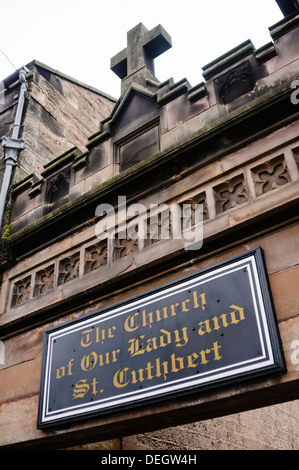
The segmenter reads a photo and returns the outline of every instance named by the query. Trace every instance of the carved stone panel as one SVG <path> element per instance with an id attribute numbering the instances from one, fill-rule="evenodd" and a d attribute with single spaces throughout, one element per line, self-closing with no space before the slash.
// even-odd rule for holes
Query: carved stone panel
<path id="1" fill-rule="evenodd" d="M 283 154 L 277 157 L 256 167 L 251 169 L 253 179 L 255 187 L 256 196 L 260 196 L 281 186 L 286 184 L 291 181 L 288 169 Z"/>
<path id="2" fill-rule="evenodd" d="M 36 297 L 40 295 L 44 295 L 53 290 L 54 288 L 54 283 L 55 265 L 53 264 L 41 270 L 36 273 L 35 282 L 33 293 L 33 296 Z"/>
<path id="3" fill-rule="evenodd" d="M 182 209 L 183 228 L 191 228 L 195 223 L 195 214 L 197 205 L 201 205 L 202 215 L 202 221 L 209 219 L 209 214 L 205 192 L 196 195 L 180 204 Z"/>
<path id="4" fill-rule="evenodd" d="M 216 213 L 219 214 L 224 212 L 248 201 L 247 190 L 245 183 L 243 174 L 240 174 L 221 184 L 215 187 L 214 188 L 214 192 L 216 204 Z"/>
<path id="5" fill-rule="evenodd" d="M 160 209 L 156 212 L 154 211 L 147 219 L 145 223 L 146 237 L 145 235 L 144 246 L 148 246 L 160 240 L 168 239 L 172 237 L 172 215 L 171 210 L 168 206 L 164 209 L 160 204 Z"/>
<path id="6" fill-rule="evenodd" d="M 231 102 L 237 98 L 249 92 L 254 88 L 255 84 L 255 80 L 250 63 L 248 61 L 230 70 L 215 81 L 216 88 L 218 95 L 220 103 L 227 104 Z"/>
<path id="7" fill-rule="evenodd" d="M 115 261 L 137 251 L 139 246 L 138 243 L 138 239 L 137 237 L 133 238 L 135 234 L 131 233 L 132 237 L 130 237 L 129 233 L 125 231 L 124 232 L 120 232 L 113 241 L 113 261 Z"/>
<path id="8" fill-rule="evenodd" d="M 102 266 L 107 265 L 108 253 L 108 247 L 107 238 L 85 249 L 85 257 L 84 274 L 94 271 Z"/>
<path id="9" fill-rule="evenodd" d="M 49 213 L 59 207 L 63 204 L 67 202 L 69 192 L 70 180 L 70 168 L 67 168 L 56 175 L 49 179 L 47 183 L 46 200 L 45 209 L 45 213 Z"/>
<path id="10" fill-rule="evenodd" d="M 80 254 L 81 253 L 77 252 L 61 260 L 59 263 L 58 286 L 66 283 L 79 277 L 80 259 Z"/>
<path id="11" fill-rule="evenodd" d="M 31 289 L 31 274 L 23 279 L 16 281 L 13 286 L 12 298 L 11 303 L 11 307 L 15 307 L 20 305 L 21 304 L 22 304 L 30 299 Z"/>
<path id="12" fill-rule="evenodd" d="M 33 302 L 38 297 L 40 302 L 47 301 L 39 297 L 54 294 L 63 284 L 78 279 L 75 289 L 80 289 L 79 279 L 92 272 L 103 269 L 103 274 L 109 276 L 108 267 L 128 256 L 132 266 L 134 266 L 134 256 L 142 254 L 142 249 L 148 247 L 149 257 L 156 252 L 156 243 L 158 253 L 160 240 L 167 251 L 167 240 L 182 240 L 186 234 L 191 232 L 196 223 L 196 218 L 212 223 L 216 216 L 238 208 L 245 204 L 251 204 L 248 212 L 254 211 L 254 206 L 257 197 L 268 194 L 270 199 L 272 191 L 291 182 L 298 182 L 299 172 L 299 148 L 297 143 L 293 148 L 287 147 L 284 154 L 264 155 L 258 162 L 255 154 L 253 160 L 245 165 L 243 171 L 238 174 L 235 166 L 232 173 L 227 175 L 227 180 L 223 181 L 223 175 L 219 174 L 220 180 L 210 179 L 205 185 L 201 185 L 197 188 L 193 186 L 182 195 L 179 187 L 177 193 L 163 196 L 159 204 L 150 204 L 146 207 L 142 205 L 143 210 L 135 215 L 128 213 L 115 228 L 115 238 L 101 240 L 96 237 L 96 232 L 90 239 L 90 232 L 85 242 L 80 238 L 79 244 L 75 243 L 72 248 L 73 251 L 43 260 L 43 267 L 39 263 L 32 267 L 32 271 L 28 273 L 28 262 L 24 272 L 13 273 L 8 284 L 9 292 L 6 297 L 9 307 L 15 309 L 28 301 Z M 296 185 L 291 190 L 295 193 Z"/>

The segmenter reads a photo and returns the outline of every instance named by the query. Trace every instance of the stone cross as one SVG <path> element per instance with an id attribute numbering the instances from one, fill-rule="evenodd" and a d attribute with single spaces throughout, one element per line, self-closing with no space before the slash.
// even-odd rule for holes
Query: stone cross
<path id="1" fill-rule="evenodd" d="M 158 82 L 155 76 L 154 67 L 154 59 L 167 50 L 172 46 L 170 37 L 161 24 L 149 31 L 146 28 L 141 22 L 127 33 L 127 47 L 117 54 L 111 60 L 111 69 L 118 77 L 122 79 L 122 94 L 126 91 L 132 82 L 137 83 L 145 87 L 147 86 L 147 80 L 153 80 Z"/>

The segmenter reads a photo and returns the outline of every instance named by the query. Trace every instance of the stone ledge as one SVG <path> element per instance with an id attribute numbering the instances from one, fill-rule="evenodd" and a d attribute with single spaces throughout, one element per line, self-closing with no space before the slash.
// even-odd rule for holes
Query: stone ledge
<path id="1" fill-rule="evenodd" d="M 275 40 L 286 34 L 290 31 L 296 28 L 299 24 L 299 13 L 297 9 L 296 11 L 279 22 L 269 28 L 269 30 L 271 37 Z"/>
<path id="2" fill-rule="evenodd" d="M 212 78 L 219 73 L 225 70 L 229 67 L 237 63 L 241 60 L 252 55 L 255 51 L 255 49 L 251 41 L 252 40 L 247 40 L 221 56 L 203 67 L 203 77 L 207 80 Z"/>
<path id="3" fill-rule="evenodd" d="M 2 338 L 8 337 L 26 329 L 43 324 L 51 319 L 61 316 L 61 309 L 63 308 L 65 315 L 84 307 L 87 301 L 89 305 L 99 300 L 102 296 L 106 297 L 120 289 L 124 291 L 131 288 L 133 284 L 139 284 L 144 279 L 159 276 L 165 271 L 181 269 L 182 264 L 191 266 L 195 260 L 202 260 L 213 257 L 213 253 L 218 252 L 225 247 L 227 249 L 273 232 L 274 230 L 288 225 L 291 221 L 298 220 L 298 207 L 299 201 L 296 200 L 264 213 L 231 227 L 218 226 L 219 231 L 208 233 L 200 250 L 187 250 L 178 243 L 182 240 L 172 240 L 172 244 L 167 240 L 158 246 L 153 245 L 148 253 L 144 252 L 140 253 L 134 262 L 132 254 L 123 258 L 104 271 L 99 270 L 98 275 L 89 274 L 86 279 L 71 282 L 62 287 L 60 296 L 56 294 L 52 300 L 40 298 L 33 309 L 34 302 L 26 302 L 21 308 L 11 309 L 0 317 L 1 324 L 0 329 L 0 334 Z M 165 252 L 165 248 L 173 247 L 170 251 Z"/>
<path id="4" fill-rule="evenodd" d="M 41 230 L 49 230 L 50 226 L 54 227 L 61 223 L 62 218 L 66 221 L 68 216 L 77 218 L 78 224 L 80 219 L 74 214 L 84 211 L 84 217 L 85 223 L 88 212 L 86 208 L 95 203 L 100 201 L 109 194 L 109 197 L 113 199 L 113 193 L 123 191 L 125 186 L 142 179 L 150 175 L 156 179 L 157 169 L 166 168 L 170 161 L 183 160 L 187 153 L 193 154 L 195 148 L 201 145 L 206 145 L 208 141 L 212 141 L 214 145 L 224 134 L 227 140 L 230 131 L 234 130 L 234 135 L 237 135 L 236 130 L 241 128 L 248 139 L 249 127 L 246 123 L 251 121 L 251 125 L 255 125 L 258 115 L 261 120 L 261 115 L 266 112 L 267 118 L 273 119 L 277 112 L 270 108 L 278 106 L 282 112 L 282 101 L 288 106 L 288 114 L 297 112 L 296 107 L 290 104 L 290 82 L 272 91 L 255 99 L 253 103 L 247 104 L 207 125 L 202 129 L 184 139 L 177 145 L 171 147 L 152 156 L 140 163 L 117 175 L 94 189 L 70 202 L 10 236 L 8 240 L 12 248 L 21 247 L 20 243 L 24 243 L 24 240 L 33 237 L 37 243 L 37 233 Z M 57 228 L 56 235 L 61 232 L 62 225 Z M 94 217 L 93 212 L 90 217 Z"/>

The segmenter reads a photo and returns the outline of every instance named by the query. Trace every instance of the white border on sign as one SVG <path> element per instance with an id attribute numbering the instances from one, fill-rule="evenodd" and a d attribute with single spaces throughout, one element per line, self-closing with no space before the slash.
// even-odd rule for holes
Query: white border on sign
<path id="1" fill-rule="evenodd" d="M 129 403 L 137 399 L 149 399 L 156 396 L 162 397 L 169 393 L 182 390 L 187 387 L 194 387 L 205 384 L 214 380 L 218 382 L 229 378 L 237 377 L 242 374 L 247 374 L 274 365 L 274 360 L 264 304 L 254 254 L 244 259 L 233 262 L 230 266 L 223 266 L 204 274 L 199 274 L 197 278 L 193 278 L 176 285 L 167 287 L 163 290 L 146 295 L 145 297 L 111 309 L 107 312 L 65 327 L 62 331 L 56 331 L 49 333 L 47 359 L 45 368 L 44 397 L 42 412 L 42 422 L 46 423 L 55 420 L 69 418 L 110 408 Z M 174 294 L 179 293 L 189 288 L 194 288 L 228 274 L 247 268 L 254 309 L 255 317 L 262 353 L 259 357 L 219 368 L 215 370 L 201 373 L 181 379 L 174 379 L 165 384 L 150 386 L 145 389 L 123 393 L 113 397 L 104 398 L 94 401 L 90 404 L 85 403 L 54 411 L 48 411 L 50 387 L 50 378 L 52 363 L 52 354 L 54 340 L 75 332 L 96 323 L 101 323 L 150 304 L 158 299 L 164 299 Z"/>

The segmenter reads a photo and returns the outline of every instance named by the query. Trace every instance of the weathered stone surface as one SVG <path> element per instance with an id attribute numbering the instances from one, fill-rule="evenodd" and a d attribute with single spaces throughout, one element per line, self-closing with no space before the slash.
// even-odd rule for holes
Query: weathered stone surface
<path id="1" fill-rule="evenodd" d="M 216 450 L 297 450 L 299 446 L 298 438 L 299 416 L 298 412 L 299 402 L 295 401 L 290 403 L 276 405 L 246 412 L 213 419 L 158 431 L 151 433 L 122 438 L 122 445 L 124 450 L 165 450 Z M 272 424 L 277 423 L 277 427 Z"/>
<path id="2" fill-rule="evenodd" d="M 276 309 L 276 313 L 279 320 L 286 319 L 292 316 L 298 315 L 299 311 L 299 303 L 298 298 L 297 289 L 299 278 L 299 271 L 298 265 L 275 274 L 270 277 L 271 288 L 273 293 L 274 298 L 274 302 Z"/>
<path id="3" fill-rule="evenodd" d="M 297 111 L 290 99 L 290 84 L 298 64 L 297 49 L 287 47 L 298 32 L 285 24 L 275 27 L 275 54 L 269 54 L 261 60 L 249 41 L 205 67 L 207 82 L 203 92 L 196 94 L 185 79 L 175 84 L 172 79 L 162 84 L 137 81 L 141 78 L 135 68 L 137 84 L 130 85 L 112 111 L 102 122 L 98 131 L 94 128 L 86 146 L 81 148 L 89 130 L 77 120 L 78 113 L 87 116 L 90 103 L 83 92 L 76 93 L 73 84 L 65 85 L 63 77 L 43 73 L 33 84 L 35 113 L 40 110 L 40 131 L 42 138 L 51 137 L 49 142 L 62 150 L 54 161 L 44 167 L 45 153 L 33 158 L 34 170 L 41 178 L 31 176 L 15 187 L 12 233 L 6 241 L 16 256 L 3 270 L 0 304 L 0 329 L 6 350 L 6 363 L 0 367 L 0 423 L 0 444 L 4 446 L 65 448 L 122 437 L 132 434 L 216 417 L 291 400 L 298 399 L 298 366 L 294 345 L 298 337 L 298 305 L 296 283 L 299 278 L 298 214 L 299 154 Z M 263 248 L 287 370 L 281 373 L 134 409 L 129 409 L 47 431 L 36 430 L 43 330 L 47 328 L 87 314 L 229 258 L 257 246 Z M 129 235 L 119 240 L 100 241 L 97 235 L 96 207 L 102 202 L 117 207 L 120 195 L 126 195 L 128 204 L 143 203 L 149 212 L 150 204 L 174 204 L 181 209 L 187 202 L 193 211 L 197 202 L 204 206 L 203 245 L 199 250 L 187 250 L 183 240 L 174 237 L 178 213 L 169 219 L 170 239 L 162 238 L 162 214 L 157 223 L 155 239 L 131 239 Z M 129 228 L 132 217 L 121 208 L 117 227 L 120 231 Z M 79 151 L 72 151 L 69 146 L 77 126 L 81 129 L 77 134 Z M 116 60 L 117 72 L 123 75 L 125 58 L 122 53 Z M 66 96 L 70 107 L 66 116 L 63 110 L 63 101 Z M 146 230 L 151 232 L 147 211 L 145 217 Z M 62 131 L 57 122 L 66 121 L 66 131 Z M 120 444 L 114 440 L 108 447 Z M 65 186 L 60 187 L 63 174 Z"/>
<path id="4" fill-rule="evenodd" d="M 171 47 L 171 38 L 161 25 L 149 31 L 141 22 L 127 33 L 127 47 L 111 59 L 111 68 L 122 80 L 122 94 L 124 94 L 132 82 L 136 82 L 144 86 L 146 85 L 146 80 L 156 80 L 154 73 L 154 64 L 153 60 L 162 53 Z"/>
<path id="5" fill-rule="evenodd" d="M 28 65 L 29 71 L 27 79 L 30 90 L 30 97 L 27 103 L 23 119 L 22 136 L 26 142 L 26 149 L 20 154 L 19 163 L 14 179 L 15 183 L 34 172 L 38 177 L 43 170 L 43 166 L 75 145 L 84 150 L 88 137 L 98 129 L 99 122 L 110 113 L 115 103 L 114 99 L 97 90 L 91 88 L 34 60 Z M 0 108 L 0 122 L 4 121 L 9 122 L 9 127 L 2 128 L 2 135 L 8 135 L 12 127 L 18 98 L 18 84 L 16 79 L 15 87 L 9 88 L 11 84 L 5 83 L 8 88 L 5 92 L 5 103 Z"/>

